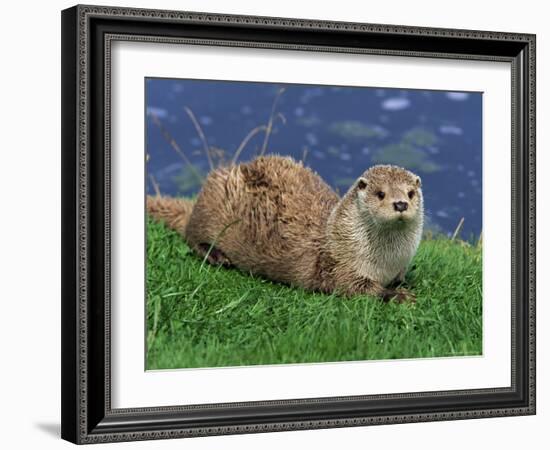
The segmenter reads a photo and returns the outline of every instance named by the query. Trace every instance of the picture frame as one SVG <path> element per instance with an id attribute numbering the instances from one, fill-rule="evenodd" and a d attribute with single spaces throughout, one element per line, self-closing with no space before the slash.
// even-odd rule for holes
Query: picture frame
<path id="1" fill-rule="evenodd" d="M 62 438 L 77 444 L 339 427 L 479 418 L 535 414 L 535 35 L 526 34 L 325 21 L 77 5 L 62 12 L 62 399 Z M 116 408 L 112 406 L 112 377 L 115 365 L 111 352 L 112 324 L 111 283 L 111 183 L 115 174 L 111 172 L 111 45 L 117 41 L 149 42 L 160 46 L 185 42 L 190 45 L 253 48 L 268 52 L 273 49 L 306 52 L 320 52 L 408 57 L 414 59 L 431 58 L 455 61 L 499 61 L 510 65 L 511 81 L 511 210 L 508 215 L 511 227 L 511 359 L 510 385 L 475 389 L 443 390 L 346 396 L 335 392 L 333 396 L 250 401 Z"/>

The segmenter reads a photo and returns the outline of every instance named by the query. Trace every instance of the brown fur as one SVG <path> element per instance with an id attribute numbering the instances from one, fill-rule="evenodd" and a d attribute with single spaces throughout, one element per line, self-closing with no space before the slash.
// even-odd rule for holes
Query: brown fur
<path id="1" fill-rule="evenodd" d="M 358 190 L 357 181 L 342 200 L 315 172 L 290 158 L 275 156 L 259 157 L 252 162 L 216 169 L 209 174 L 194 205 L 191 201 L 160 197 L 148 197 L 147 210 L 152 217 L 166 222 L 168 226 L 181 233 L 195 252 L 202 256 L 207 255 L 210 263 L 232 265 L 244 271 L 263 276 L 273 280 L 327 293 L 337 291 L 345 295 L 370 294 L 403 300 L 408 293 L 388 289 L 368 273 L 378 262 L 374 253 L 370 267 L 356 257 L 370 258 L 368 251 L 358 252 L 357 239 L 377 240 L 376 246 L 385 245 L 382 236 L 374 236 L 357 231 L 363 228 L 361 212 L 357 206 Z M 382 182 L 393 184 L 396 176 L 397 184 L 416 184 L 417 176 L 398 168 L 393 176 L 385 178 L 373 168 L 363 174 L 368 189 L 378 189 Z M 403 234 L 405 228 L 398 225 L 394 234 Z M 397 279 L 400 274 L 396 272 L 392 277 Z M 393 251 L 390 244 L 387 251 Z"/>
<path id="2" fill-rule="evenodd" d="M 147 212 L 153 217 L 163 220 L 169 228 L 173 229 L 178 232 L 183 236 L 185 236 L 185 229 L 189 220 L 194 204 L 194 202 L 190 200 L 156 196 L 147 196 Z"/>

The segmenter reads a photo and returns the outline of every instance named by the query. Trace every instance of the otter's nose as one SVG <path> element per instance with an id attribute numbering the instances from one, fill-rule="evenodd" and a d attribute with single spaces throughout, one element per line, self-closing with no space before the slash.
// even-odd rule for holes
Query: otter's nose
<path id="1" fill-rule="evenodd" d="M 402 201 L 398 201 L 393 203 L 394 209 L 399 212 L 402 212 L 408 209 L 408 203 Z"/>

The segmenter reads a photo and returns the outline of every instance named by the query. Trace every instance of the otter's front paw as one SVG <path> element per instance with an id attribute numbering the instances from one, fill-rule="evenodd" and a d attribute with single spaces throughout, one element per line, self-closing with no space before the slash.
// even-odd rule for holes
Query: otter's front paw
<path id="1" fill-rule="evenodd" d="M 391 301 L 395 301 L 399 303 L 415 303 L 416 301 L 415 295 L 412 292 L 402 288 L 396 289 L 390 289 L 386 290 L 382 293 L 382 297 L 385 302 Z"/>

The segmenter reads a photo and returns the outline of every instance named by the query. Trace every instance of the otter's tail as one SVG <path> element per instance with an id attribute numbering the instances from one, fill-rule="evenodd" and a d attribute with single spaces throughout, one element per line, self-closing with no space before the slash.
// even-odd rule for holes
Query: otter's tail
<path id="1" fill-rule="evenodd" d="M 194 200 L 157 196 L 147 196 L 147 213 L 155 220 L 163 222 L 170 228 L 185 236 L 185 230 L 190 218 L 195 201 Z"/>

